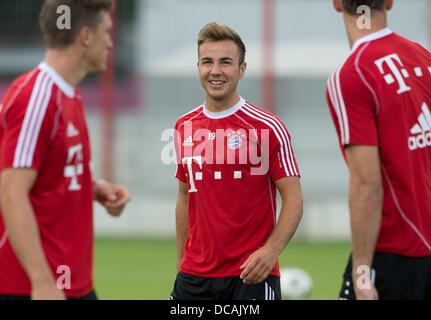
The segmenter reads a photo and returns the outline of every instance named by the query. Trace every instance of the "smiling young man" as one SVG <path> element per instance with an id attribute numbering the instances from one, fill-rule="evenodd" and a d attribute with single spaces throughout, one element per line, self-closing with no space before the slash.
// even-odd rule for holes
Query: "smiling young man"
<path id="1" fill-rule="evenodd" d="M 350 175 L 349 198 L 352 238 L 352 254 L 345 270 L 344 279 L 340 295 L 340 299 L 431 299 L 431 112 L 431 54 L 420 45 L 393 33 L 387 26 L 387 12 L 393 7 L 393 0 L 333 0 L 333 5 L 337 12 L 342 13 L 351 49 L 351 53 L 345 61 L 330 77 L 327 88 L 327 97 L 342 151 L 347 163 Z M 364 28 L 358 23 L 364 4 L 370 11 L 368 27 Z"/>
<path id="2" fill-rule="evenodd" d="M 109 51 L 112 47 L 110 32 L 112 25 L 110 14 L 112 0 L 46 0 L 40 14 L 40 24 L 48 50 L 44 62 L 15 81 L 3 98 L 0 113 L 0 182 L 0 300 L 27 299 L 96 299 L 92 278 L 93 250 L 93 199 L 99 201 L 112 216 L 119 216 L 129 199 L 128 190 L 122 186 L 102 181 L 93 182 L 91 171 L 91 156 L 89 139 L 81 94 L 76 87 L 88 73 L 97 73 L 105 71 Z M 63 30 L 57 28 L 57 8 L 61 5 L 67 5 L 71 10 L 72 28 Z"/>
<path id="3" fill-rule="evenodd" d="M 179 181 L 179 190 L 176 211 L 178 258 L 177 263 L 178 275 L 171 295 L 171 299 L 247 299 L 270 300 L 281 299 L 278 257 L 296 230 L 302 215 L 302 196 L 298 169 L 291 145 L 289 133 L 279 118 L 250 104 L 239 95 L 238 83 L 246 71 L 245 55 L 246 49 L 239 35 L 229 27 L 211 22 L 200 31 L 198 41 L 198 70 L 201 84 L 205 91 L 205 103 L 177 120 L 175 141 L 178 163 L 176 177 Z M 282 205 L 278 221 L 276 209 L 276 192 L 278 188 L 282 199 Z"/>

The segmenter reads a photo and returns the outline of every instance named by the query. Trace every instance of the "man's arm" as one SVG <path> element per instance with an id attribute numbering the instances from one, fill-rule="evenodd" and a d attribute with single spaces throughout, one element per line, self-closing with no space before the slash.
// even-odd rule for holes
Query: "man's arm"
<path id="1" fill-rule="evenodd" d="M 379 155 L 377 147 L 357 145 L 351 145 L 346 148 L 346 154 L 350 175 L 349 201 L 352 239 L 352 274 L 356 297 L 358 299 L 379 299 L 374 286 L 367 279 L 368 290 L 359 290 L 357 280 L 361 275 L 357 268 L 361 266 L 366 266 L 370 272 L 381 222 L 383 193 Z"/>
<path id="2" fill-rule="evenodd" d="M 37 171 L 30 169 L 6 169 L 1 172 L 0 197 L 0 201 L 3 217 L 10 241 L 16 255 L 27 274 L 31 282 L 32 290 L 31 294 L 33 299 L 65 299 L 64 293 L 57 288 L 55 278 L 48 263 L 41 244 L 39 231 L 35 215 L 29 197 L 29 193 L 37 177 Z"/>
<path id="3" fill-rule="evenodd" d="M 278 257 L 281 253 L 294 234 L 298 226 L 302 216 L 302 206 L 303 204 L 301 186 L 299 177 L 287 177 L 276 181 L 276 185 L 280 193 L 282 200 L 282 205 L 278 221 L 274 230 L 263 247 L 251 254 L 241 267 L 243 271 L 240 277 L 247 284 L 256 284 L 265 280 L 276 264 Z"/>
<path id="4" fill-rule="evenodd" d="M 179 181 L 179 189 L 177 202 L 176 207 L 176 224 L 177 246 L 177 271 L 180 272 L 180 266 L 184 253 L 185 244 L 188 236 L 188 188 L 186 183 Z"/>

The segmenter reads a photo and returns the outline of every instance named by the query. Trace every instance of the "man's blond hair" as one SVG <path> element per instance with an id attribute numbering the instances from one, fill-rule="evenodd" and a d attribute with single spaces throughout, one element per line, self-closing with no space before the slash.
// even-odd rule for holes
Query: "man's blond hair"
<path id="1" fill-rule="evenodd" d="M 227 26 L 215 22 L 211 22 L 204 26 L 200 31 L 198 37 L 198 54 L 201 45 L 207 42 L 213 42 L 217 41 L 230 40 L 234 42 L 237 46 L 239 50 L 239 66 L 245 61 L 246 48 L 243 42 L 238 34 L 234 30 Z"/>

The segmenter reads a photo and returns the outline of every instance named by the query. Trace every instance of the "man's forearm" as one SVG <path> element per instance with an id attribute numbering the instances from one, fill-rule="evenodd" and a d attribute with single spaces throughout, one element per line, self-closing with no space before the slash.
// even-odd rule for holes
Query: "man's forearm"
<path id="1" fill-rule="evenodd" d="M 177 255 L 178 261 L 177 266 L 179 270 L 179 265 L 183 257 L 184 253 L 185 244 L 188 236 L 188 203 L 183 200 L 179 199 L 176 206 L 176 224 L 177 246 Z"/>
<path id="2" fill-rule="evenodd" d="M 2 208 L 3 216 L 11 245 L 16 255 L 31 281 L 32 285 L 48 281 L 54 282 L 54 277 L 42 248 L 38 227 L 32 207 L 28 196 L 21 197 L 17 196 L 2 196 Z"/>
<path id="3" fill-rule="evenodd" d="M 349 198 L 352 239 L 352 247 L 353 273 L 358 273 L 357 268 L 362 265 L 371 267 L 372 262 L 380 227 L 382 211 L 382 200 L 383 192 L 380 185 L 370 185 L 364 184 L 359 181 L 352 179 L 350 187 Z"/>
<path id="4" fill-rule="evenodd" d="M 303 201 L 301 187 L 299 177 L 288 177 L 277 181 L 276 182 L 276 186 L 280 193 L 282 200 L 282 205 L 277 224 L 276 224 L 275 228 L 265 244 L 266 248 L 270 248 L 275 252 L 277 256 L 281 253 L 294 234 L 302 217 L 303 209 Z"/>
<path id="5" fill-rule="evenodd" d="M 266 242 L 266 246 L 274 249 L 277 255 L 281 254 L 281 253 L 296 231 L 302 216 L 302 200 L 298 199 L 291 199 L 286 201 L 283 201 L 278 221 L 276 226 L 274 230 Z"/>

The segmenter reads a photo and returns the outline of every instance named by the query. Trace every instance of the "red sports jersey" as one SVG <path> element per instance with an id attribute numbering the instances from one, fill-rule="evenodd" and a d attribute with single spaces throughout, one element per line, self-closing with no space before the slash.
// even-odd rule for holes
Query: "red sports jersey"
<path id="1" fill-rule="evenodd" d="M 0 112 L 0 169 L 11 168 L 32 168 L 38 171 L 38 175 L 30 194 L 30 199 L 39 228 L 42 246 L 53 273 L 59 279 L 58 284 L 64 287 L 66 295 L 70 297 L 79 297 L 88 294 L 92 289 L 93 224 L 92 209 L 93 201 L 90 147 L 81 94 L 68 84 L 48 65 L 42 63 L 39 67 L 17 79 L 5 95 Z M 30 295 L 31 289 L 29 279 L 16 257 L 8 239 L 8 234 L 2 219 L 0 219 L 0 294 L 21 295 Z M 70 270 L 70 289 L 67 277 Z"/>
<path id="2" fill-rule="evenodd" d="M 176 122 L 176 146 L 178 163 L 176 177 L 187 184 L 189 189 L 188 206 L 188 235 L 183 259 L 181 263 L 181 272 L 197 276 L 212 278 L 239 276 L 242 271 L 240 267 L 251 254 L 265 244 L 276 224 L 276 190 L 275 181 L 288 176 L 300 176 L 290 141 L 290 136 L 280 119 L 250 104 L 241 98 L 237 105 L 223 112 L 211 113 L 203 105 L 182 117 Z M 279 276 L 278 262 L 270 274 Z"/>
<path id="3" fill-rule="evenodd" d="M 431 89 L 431 54 L 419 45 L 393 33 L 388 28 L 357 40 L 349 57 L 330 77 L 327 88 L 327 97 L 331 112 L 344 154 L 344 146 L 356 144 L 363 145 L 378 146 L 381 164 L 384 193 L 382 219 L 376 251 L 415 257 L 431 255 Z"/>

